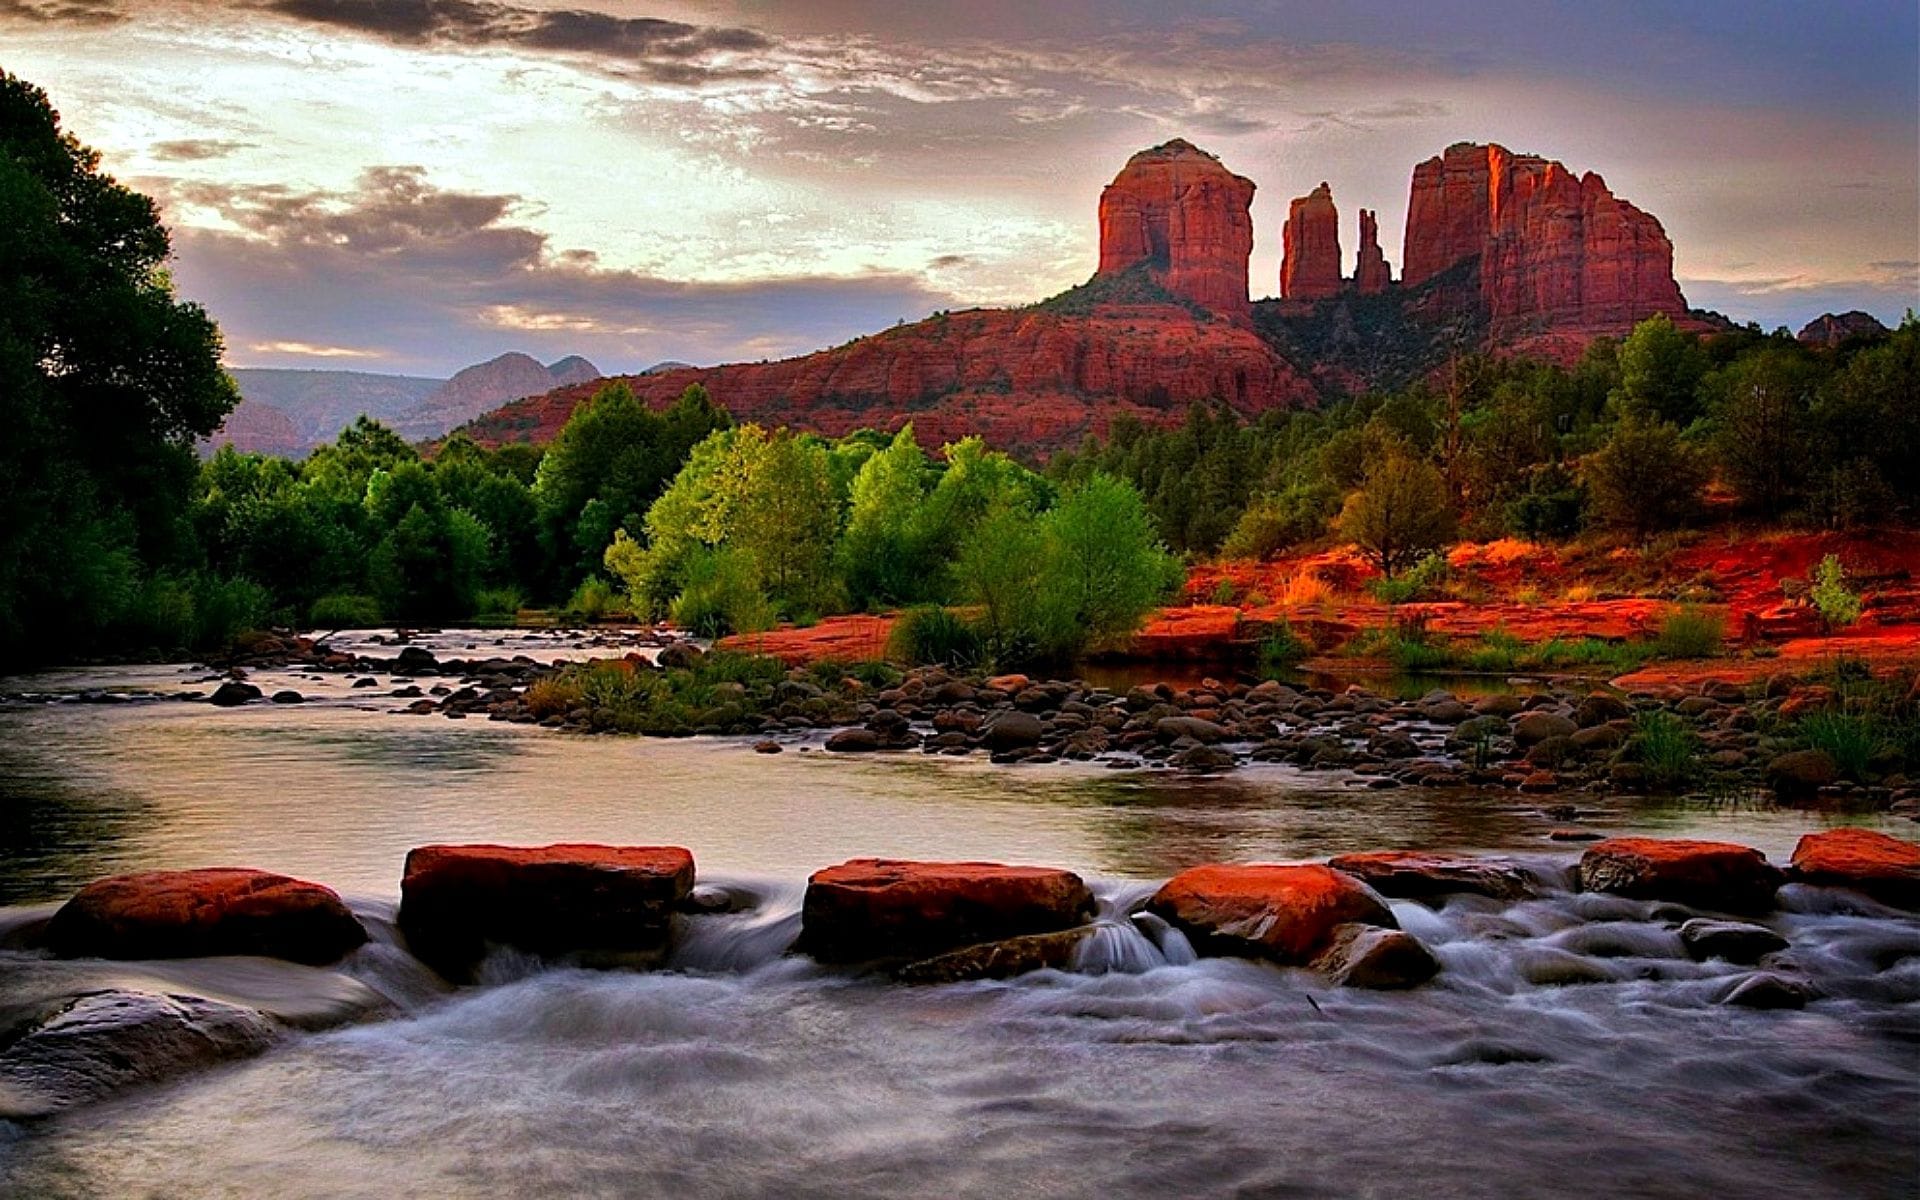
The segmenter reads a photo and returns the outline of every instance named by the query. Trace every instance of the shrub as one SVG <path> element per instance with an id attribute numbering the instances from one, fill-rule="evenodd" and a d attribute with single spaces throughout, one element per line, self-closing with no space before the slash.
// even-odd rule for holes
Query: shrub
<path id="1" fill-rule="evenodd" d="M 1222 577 L 1214 586 L 1210 599 L 1214 605 L 1232 605 L 1239 595 L 1237 587 L 1231 579 Z"/>
<path id="2" fill-rule="evenodd" d="M 1289 578 L 1283 589 L 1281 603 L 1288 608 L 1315 607 L 1330 603 L 1335 591 L 1330 583 L 1311 571 L 1304 571 Z"/>
<path id="3" fill-rule="evenodd" d="M 383 617 L 378 603 L 372 596 L 353 593 L 335 593 L 318 598 L 311 607 L 308 620 L 313 628 L 329 630 L 375 627 L 382 623 Z"/>
<path id="4" fill-rule="evenodd" d="M 1664 711 L 1654 710 L 1636 714 L 1631 745 L 1634 756 L 1645 769 L 1649 784 L 1661 790 L 1677 790 L 1694 779 L 1697 769 L 1697 738 L 1679 717 Z"/>
<path id="5" fill-rule="evenodd" d="M 1323 485 L 1291 487 L 1282 493 L 1257 497 L 1239 517 L 1222 546 L 1225 557 L 1260 559 L 1323 536 L 1337 505 L 1337 494 Z"/>
<path id="6" fill-rule="evenodd" d="M 554 716 L 563 716 L 582 705 L 582 692 L 577 683 L 569 677 L 563 675 L 538 679 L 526 689 L 524 701 L 530 713 L 538 720 Z"/>
<path id="7" fill-rule="evenodd" d="M 205 574 L 172 575 L 163 573 L 147 579 L 134 593 L 120 619 L 122 637 L 135 645 L 168 649 L 218 648 L 230 645 L 237 635 L 267 623 L 272 599 L 265 589 L 243 578 L 222 578 Z"/>
<path id="8" fill-rule="evenodd" d="M 896 621 L 888 641 L 888 657 L 916 666 L 931 665 L 965 668 L 975 665 L 982 659 L 981 638 L 963 619 L 944 607 L 933 605 L 910 608 Z"/>
<path id="9" fill-rule="evenodd" d="M 1397 604 L 1435 598 L 1449 577 L 1451 568 L 1444 554 L 1432 553 L 1422 558 L 1413 568 L 1398 578 L 1384 577 L 1369 582 L 1369 591 L 1377 598 L 1389 604 Z"/>
<path id="10" fill-rule="evenodd" d="M 587 621 L 597 621 L 613 610 L 618 600 L 617 592 L 611 584 L 596 577 L 587 579 L 578 586 L 567 603 L 566 610 L 568 614 Z"/>
<path id="11" fill-rule="evenodd" d="M 1828 554 L 1817 566 L 1811 578 L 1808 596 L 1829 628 L 1850 626 L 1859 619 L 1862 609 L 1861 597 L 1846 587 L 1844 573 L 1837 556 Z"/>
<path id="12" fill-rule="evenodd" d="M 1602 522 L 1642 537 L 1686 523 L 1696 511 L 1707 475 L 1700 454 L 1683 441 L 1674 425 L 1631 414 L 1619 421 L 1605 445 L 1582 463 L 1581 474 L 1589 488 L 1594 509 Z"/>
<path id="13" fill-rule="evenodd" d="M 1712 657 L 1721 651 L 1725 631 L 1725 621 L 1723 616 L 1693 607 L 1684 607 L 1664 621 L 1653 643 L 1660 658 L 1687 659 Z"/>
<path id="14" fill-rule="evenodd" d="M 517 615 L 524 602 L 524 597 L 518 589 L 510 586 L 483 589 L 477 594 L 475 610 L 478 615 L 511 618 Z"/>
<path id="15" fill-rule="evenodd" d="M 1257 652 L 1258 667 L 1261 674 L 1269 677 L 1289 672 L 1313 653 L 1314 647 L 1295 633 L 1289 623 L 1283 621 L 1272 629 L 1260 643 Z"/>
<path id="16" fill-rule="evenodd" d="M 755 559 L 741 550 L 700 548 L 692 553 L 686 563 L 685 586 L 669 607 L 672 622 L 678 627 L 702 637 L 717 638 L 730 634 L 759 632 L 771 628 L 777 620 L 773 605 L 761 588 Z"/>

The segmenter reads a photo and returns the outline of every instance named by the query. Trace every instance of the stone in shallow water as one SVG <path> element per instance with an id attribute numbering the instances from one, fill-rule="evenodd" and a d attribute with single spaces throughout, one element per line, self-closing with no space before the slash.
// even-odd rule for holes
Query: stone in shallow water
<path id="1" fill-rule="evenodd" d="M 414 954 L 453 979 L 468 975 L 492 943 L 543 956 L 577 955 L 594 965 L 651 965 L 665 953 L 673 910 L 691 891 L 695 873 L 693 856 L 683 848 L 560 843 L 551 846 L 441 845 L 421 847 L 408 852 L 398 921 Z"/>
<path id="2" fill-rule="evenodd" d="M 1732 1006 L 1771 1010 L 1784 1009 L 1800 1009 L 1819 996 L 1819 991 L 1807 982 L 1771 972 L 1762 972 L 1743 977 L 1719 999 L 1719 1003 Z"/>
<path id="3" fill-rule="evenodd" d="M 1679 934 L 1690 955 L 1701 961 L 1716 958 L 1739 964 L 1754 964 L 1766 955 L 1788 947 L 1789 940 L 1765 926 L 1695 917 L 1681 925 Z"/>
<path id="4" fill-rule="evenodd" d="M 1857 828 L 1842 828 L 1802 836 L 1791 858 L 1792 875 L 1801 882 L 1818 886 L 1841 887 L 1856 890 L 1882 902 L 1905 908 L 1920 908 L 1920 846 L 1880 832 Z"/>
<path id="5" fill-rule="evenodd" d="M 1263 958 L 1290 965 L 1305 965 L 1332 942 L 1337 927 L 1350 922 L 1398 929 L 1397 922 L 1381 897 L 1357 878 L 1320 864 L 1288 865 L 1208 865 L 1181 872 L 1161 887 L 1149 902 L 1148 910 L 1188 934 L 1203 951 Z"/>
<path id="6" fill-rule="evenodd" d="M 156 1081 L 179 1072 L 263 1050 L 276 1036 L 275 1022 L 255 1010 L 200 997 L 113 988 L 76 997 L 24 1028 L 4 1035 L 8 1043 L 0 1055 L 0 1119 L 18 1120 L 44 1117 L 131 1085 Z"/>
<path id="7" fill-rule="evenodd" d="M 1756 850 L 1728 843 L 1629 837 L 1597 842 L 1583 854 L 1577 871 L 1582 888 L 1646 900 L 1666 900 L 1709 910 L 1746 913 L 1771 911 L 1775 894 L 1785 875 Z"/>
<path id="8" fill-rule="evenodd" d="M 1072 965 L 1076 949 L 1091 931 L 1091 926 L 1063 931 L 1028 935 L 965 947 L 906 965 L 894 973 L 896 978 L 906 983 L 931 984 L 1004 979 L 1042 969 L 1065 969 Z"/>
<path id="9" fill-rule="evenodd" d="M 1462 892 L 1512 900 L 1532 894 L 1530 879 L 1519 869 L 1509 864 L 1469 857 L 1411 851 L 1380 851 L 1336 856 L 1328 861 L 1330 867 L 1358 877 L 1384 895 L 1399 898 L 1425 898 Z"/>
<path id="10" fill-rule="evenodd" d="M 976 862 L 922 862 L 876 859 L 856 859 L 812 874 L 803 903 L 801 936 L 796 948 L 823 962 L 842 963 L 927 958 L 962 947 L 1027 935 L 1072 929 L 1091 917 L 1096 908 L 1093 894 L 1079 876 L 1066 870 Z"/>
<path id="11" fill-rule="evenodd" d="M 1328 946 L 1314 961 L 1313 966 L 1341 986 L 1389 990 L 1415 987 L 1436 975 L 1441 966 L 1429 949 L 1415 937 L 1403 931 L 1362 924 L 1350 924 L 1338 928 Z"/>
<path id="12" fill-rule="evenodd" d="M 61 956 L 131 959 L 258 955 L 311 964 L 332 963 L 367 941 L 366 931 L 335 892 L 321 885 L 249 868 L 207 868 L 194 870 L 144 872 L 106 878 L 86 886 L 55 913 L 46 930 L 47 945 Z"/>

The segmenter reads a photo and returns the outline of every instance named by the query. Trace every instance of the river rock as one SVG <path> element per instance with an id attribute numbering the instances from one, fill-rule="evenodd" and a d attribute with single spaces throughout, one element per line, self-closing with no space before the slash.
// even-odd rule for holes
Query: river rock
<path id="1" fill-rule="evenodd" d="M 997 713 L 984 727 L 986 744 L 990 751 L 1001 752 L 1027 748 L 1039 744 L 1046 728 L 1042 719 L 1029 712 L 1010 710 Z"/>
<path id="2" fill-rule="evenodd" d="M 1742 978 L 1722 995 L 1718 1002 L 1725 1005 L 1767 1010 L 1800 1009 L 1819 995 L 1817 989 L 1807 982 L 1772 972 L 1760 972 Z"/>
<path id="3" fill-rule="evenodd" d="M 117 988 L 77 996 L 13 1029 L 0 1031 L 0 1120 L 36 1119 L 97 1099 L 126 1086 L 156 1081 L 186 1070 L 261 1051 L 278 1035 L 275 1023 L 259 1011 L 202 997 Z"/>
<path id="4" fill-rule="evenodd" d="M 398 921 L 414 954 L 450 978 L 465 978 L 492 943 L 544 956 L 578 955 L 589 965 L 654 965 L 666 951 L 672 912 L 692 891 L 695 863 L 689 851 L 676 847 L 559 844 L 540 847 L 484 845 L 428 845 L 408 852 Z"/>
<path id="5" fill-rule="evenodd" d="M 1805 749 L 1777 755 L 1768 763 L 1765 774 L 1768 782 L 1780 797 L 1790 799 L 1803 799 L 1812 797 L 1819 788 L 1834 783 L 1839 777 L 1839 765 L 1826 751 L 1815 749 Z"/>
<path id="6" fill-rule="evenodd" d="M 1716 958 L 1739 964 L 1752 965 L 1766 955 L 1787 948 L 1789 943 L 1786 938 L 1765 926 L 1695 917 L 1681 925 L 1679 935 L 1690 955 L 1700 961 Z"/>
<path id="7" fill-rule="evenodd" d="M 981 862 L 922 862 L 868 858 L 851 860 L 812 874 L 803 900 L 802 929 L 796 948 L 823 962 L 842 963 L 929 958 L 963 947 L 1028 935 L 1071 929 L 1085 922 L 1096 910 L 1092 892 L 1078 875 L 1064 870 Z"/>
<path id="8" fill-rule="evenodd" d="M 857 753 L 879 751 L 884 744 L 881 734 L 869 728 L 854 727 L 839 730 L 828 737 L 823 748 L 827 751 L 837 753 Z"/>
<path id="9" fill-rule="evenodd" d="M 1773 909 L 1775 892 L 1785 876 L 1756 850 L 1730 843 L 1628 837 L 1598 842 L 1582 854 L 1577 873 L 1583 890 L 1606 892 L 1637 899 L 1665 900 L 1699 908 L 1729 912 L 1764 912 Z"/>
<path id="10" fill-rule="evenodd" d="M 1216 722 L 1193 716 L 1163 717 L 1155 723 L 1155 733 L 1163 742 L 1173 742 L 1183 737 L 1188 737 L 1203 745 L 1210 745 L 1227 739 L 1228 731 Z"/>
<path id="11" fill-rule="evenodd" d="M 1791 873 L 1798 881 L 1818 886 L 1841 887 L 1859 891 L 1882 902 L 1904 908 L 1920 910 L 1920 845 L 1867 829 L 1848 827 L 1804 835 L 1798 842 L 1791 858 Z"/>
<path id="12" fill-rule="evenodd" d="M 318 884 L 248 868 L 209 868 L 196 870 L 143 872 L 106 878 L 87 885 L 55 913 L 46 930 L 47 945 L 59 956 L 135 959 L 259 955 L 315 965 L 334 962 L 367 941 L 366 931 L 334 891 Z"/>
<path id="13" fill-rule="evenodd" d="M 209 703 L 216 706 L 225 707 L 239 706 L 260 698 L 263 694 L 260 688 L 250 683 L 240 681 L 230 680 L 221 684 L 209 698 Z"/>
<path id="14" fill-rule="evenodd" d="M 1560 714 L 1540 711 L 1532 711 L 1520 714 L 1512 720 L 1512 730 L 1516 744 L 1524 748 L 1554 737 L 1568 738 L 1579 729 L 1573 720 Z"/>
<path id="15" fill-rule="evenodd" d="M 1027 935 L 964 947 L 906 965 L 895 972 L 895 977 L 903 982 L 925 984 L 1004 979 L 1042 969 L 1065 969 L 1071 966 L 1076 949 L 1090 931 L 1091 926 L 1061 931 Z"/>
<path id="16" fill-rule="evenodd" d="M 1385 851 L 1341 855 L 1329 860 L 1328 866 L 1356 877 L 1387 897 L 1423 899 L 1454 893 L 1472 893 L 1500 899 L 1519 899 L 1531 894 L 1532 888 L 1527 876 L 1518 868 L 1505 863 L 1470 857 L 1407 851 Z"/>
<path id="17" fill-rule="evenodd" d="M 1313 967 L 1341 986 L 1387 990 L 1411 988 L 1425 982 L 1439 972 L 1440 964 L 1428 948 L 1415 937 L 1401 930 L 1355 923 L 1338 927 L 1329 945 L 1314 959 Z"/>
<path id="18" fill-rule="evenodd" d="M 1324 865 L 1209 865 L 1189 869 L 1168 880 L 1149 901 L 1148 910 L 1185 932 L 1202 951 L 1264 958 L 1288 965 L 1306 965 L 1331 944 L 1337 927 L 1352 922 L 1397 930 L 1398 923 L 1381 897 L 1359 879 Z"/>

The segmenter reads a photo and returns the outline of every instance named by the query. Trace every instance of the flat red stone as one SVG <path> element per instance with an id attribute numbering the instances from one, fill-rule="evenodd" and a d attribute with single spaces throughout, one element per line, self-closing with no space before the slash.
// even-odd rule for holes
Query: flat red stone
<path id="1" fill-rule="evenodd" d="M 56 913 L 48 927 L 48 943 L 58 954 L 122 959 L 260 955 L 313 964 L 332 963 L 367 940 L 366 932 L 336 892 L 321 885 L 251 868 L 205 868 L 192 870 L 143 872 L 106 878 L 87 885 Z"/>
<path id="2" fill-rule="evenodd" d="M 1579 863 L 1581 887 L 1645 900 L 1666 900 L 1691 906 L 1733 912 L 1757 912 L 1772 909 L 1775 892 L 1785 876 L 1757 850 L 1735 844 L 1698 840 L 1630 837 L 1599 841 L 1586 850 Z"/>
<path id="3" fill-rule="evenodd" d="M 809 879 L 803 910 L 801 948 L 823 962 L 858 962 L 901 957 L 925 957 L 963 946 L 1071 928 L 1084 922 L 1096 908 L 1092 894 L 1080 876 L 1062 869 L 979 862 L 929 862 L 857 858 L 817 872 Z"/>
<path id="4" fill-rule="evenodd" d="M 1397 922 L 1381 897 L 1355 877 L 1322 864 L 1298 865 L 1207 865 L 1183 871 L 1165 883 L 1148 904 L 1150 910 L 1217 950 L 1254 955 L 1289 964 L 1306 964 L 1330 943 L 1337 926 L 1351 922 L 1398 929 Z"/>
<path id="5" fill-rule="evenodd" d="M 1809 884 L 1850 888 L 1903 907 L 1920 907 L 1920 846 L 1877 831 L 1849 827 L 1805 835 L 1800 839 L 1790 860 L 1795 877 Z"/>

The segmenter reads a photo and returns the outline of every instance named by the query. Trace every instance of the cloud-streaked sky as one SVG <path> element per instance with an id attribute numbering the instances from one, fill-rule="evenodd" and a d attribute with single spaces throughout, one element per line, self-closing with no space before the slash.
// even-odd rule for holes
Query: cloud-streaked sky
<path id="1" fill-rule="evenodd" d="M 1256 182 L 1254 295 L 1275 292 L 1286 202 L 1327 179 L 1339 204 L 1350 271 L 1359 207 L 1375 208 L 1396 275 L 1411 167 L 1457 140 L 1495 141 L 1592 170 L 1667 226 L 1687 300 L 1771 327 L 1857 306 L 1891 322 L 1920 301 L 1920 16 L 1911 0 L 1716 0 L 1321 2 L 725 0 L 0 0 L 0 67 L 46 87 L 70 128 L 103 151 L 110 171 L 161 199 L 175 233 L 180 289 L 208 305 L 227 333 L 231 363 L 444 373 L 509 349 L 588 356 L 606 370 L 802 353 L 944 307 L 1028 303 L 1084 280 L 1096 264 L 1098 192 L 1134 150 L 1184 135 Z"/>

